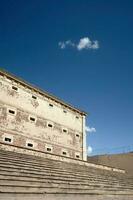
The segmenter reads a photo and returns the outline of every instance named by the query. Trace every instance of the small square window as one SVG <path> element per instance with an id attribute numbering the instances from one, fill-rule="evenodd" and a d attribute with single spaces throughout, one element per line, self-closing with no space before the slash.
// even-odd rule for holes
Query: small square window
<path id="1" fill-rule="evenodd" d="M 52 107 L 53 107 L 53 104 L 49 103 L 49 106 Z"/>
<path id="2" fill-rule="evenodd" d="M 75 136 L 79 138 L 79 134 L 75 134 L 77 135 Z"/>
<path id="3" fill-rule="evenodd" d="M 67 155 L 67 152 L 65 151 L 62 152 L 63 155 Z"/>
<path id="4" fill-rule="evenodd" d="M 66 129 L 61 130 L 65 133 L 67 133 L 69 131 Z"/>
<path id="5" fill-rule="evenodd" d="M 9 108 L 8 112 L 13 115 L 15 114 L 15 111 L 10 109 Z"/>
<path id="6" fill-rule="evenodd" d="M 37 97 L 33 95 L 32 96 L 33 99 L 37 99 Z"/>
<path id="7" fill-rule="evenodd" d="M 11 143 L 12 139 L 11 141 L 11 138 L 5 137 L 4 141 L 5 139 L 5 142 L 7 142 Z"/>
<path id="8" fill-rule="evenodd" d="M 34 117 L 30 117 L 30 121 L 35 122 L 35 118 Z"/>
<path id="9" fill-rule="evenodd" d="M 52 128 L 54 126 L 52 124 L 48 123 L 48 127 Z"/>
<path id="10" fill-rule="evenodd" d="M 27 143 L 28 148 L 29 147 L 33 147 L 33 144 L 31 143 Z"/>
<path id="11" fill-rule="evenodd" d="M 16 86 L 12 86 L 12 89 L 16 91 L 18 91 L 18 88 Z"/>
<path id="12" fill-rule="evenodd" d="M 78 155 L 76 155 L 76 158 L 80 158 L 80 156 Z"/>
<path id="13" fill-rule="evenodd" d="M 62 111 L 65 113 L 67 113 L 67 111 L 65 110 Z"/>
<path id="14" fill-rule="evenodd" d="M 49 147 L 47 147 L 47 151 L 50 152 L 53 150 Z"/>

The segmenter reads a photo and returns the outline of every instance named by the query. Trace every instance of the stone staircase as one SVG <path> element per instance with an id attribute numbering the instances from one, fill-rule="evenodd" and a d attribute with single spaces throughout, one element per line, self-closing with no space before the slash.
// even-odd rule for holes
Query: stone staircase
<path id="1" fill-rule="evenodd" d="M 60 194 L 67 195 L 71 194 L 90 195 L 121 195 L 132 196 L 133 200 L 133 178 L 128 176 L 129 175 L 116 172 L 99 169 L 94 168 L 65 162 L 58 161 L 46 158 L 29 155 L 8 151 L 0 150 L 0 199 L 8 199 L 7 197 L 15 195 L 19 196 L 28 195 L 33 195 L 31 199 L 37 195 L 52 194 Z M 20 199 L 15 197 L 11 199 Z M 38 198 L 34 198 L 39 200 L 39 195 Z M 65 199 L 65 197 L 61 200 Z"/>

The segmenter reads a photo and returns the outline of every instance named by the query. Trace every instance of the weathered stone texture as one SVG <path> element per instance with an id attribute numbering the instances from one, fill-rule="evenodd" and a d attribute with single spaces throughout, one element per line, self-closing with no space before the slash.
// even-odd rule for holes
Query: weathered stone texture
<path id="1" fill-rule="evenodd" d="M 70 109 L 65 107 L 65 113 L 64 110 L 64 106 L 59 103 L 48 98 L 35 92 L 24 86 L 12 80 L 8 79 L 8 77 L 0 75 L 0 128 L 1 142 L 4 142 L 3 138 L 5 134 L 12 135 L 13 137 L 12 145 L 14 145 L 22 147 L 26 147 L 27 141 L 28 140 L 35 144 L 33 148 L 42 151 L 47 151 L 45 146 L 51 144 L 52 148 L 52 152 L 50 153 L 61 155 L 63 151 L 68 152 L 66 156 L 76 158 L 76 154 L 79 154 L 79 159 L 83 159 L 83 122 L 83 118 L 81 114 Z M 52 129 L 48 125 L 48 123 L 53 125 Z M 14 114 L 10 113 L 10 110 L 14 112 Z M 18 88 L 15 90 L 11 87 Z M 31 117 L 34 120 L 30 120 Z M 62 131 L 65 129 L 67 131 Z M 34 96 L 34 98 L 31 97 Z"/>

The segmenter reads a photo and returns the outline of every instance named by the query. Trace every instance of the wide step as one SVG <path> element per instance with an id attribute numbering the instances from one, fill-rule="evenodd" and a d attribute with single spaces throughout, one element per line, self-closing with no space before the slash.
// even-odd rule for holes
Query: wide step
<path id="1" fill-rule="evenodd" d="M 95 169 L 91 167 L 82 166 L 69 163 L 42 158 L 37 157 L 18 153 L 2 151 L 0 149 L 0 193 L 12 193 L 17 194 L 21 193 L 34 194 L 44 194 L 46 193 L 51 194 L 55 193 L 56 194 L 94 194 L 128 194 L 133 195 L 133 178 L 128 179 L 128 175 L 127 177 L 126 174 L 121 174 L 109 171 L 99 169 Z"/>

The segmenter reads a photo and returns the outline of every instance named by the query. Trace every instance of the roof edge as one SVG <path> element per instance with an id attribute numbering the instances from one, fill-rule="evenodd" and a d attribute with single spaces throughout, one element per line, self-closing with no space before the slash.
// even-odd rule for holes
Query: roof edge
<path id="1" fill-rule="evenodd" d="M 65 105 L 63 106 L 67 107 L 72 110 L 82 115 L 86 116 L 87 114 L 87 113 L 77 108 L 76 108 L 70 104 L 65 102 L 57 97 L 45 91 L 34 85 L 30 83 L 29 83 L 21 78 L 20 78 L 15 75 L 11 73 L 10 73 L 4 69 L 0 68 L 0 74 L 7 77 L 8 78 L 13 80 L 29 88 L 30 89 L 35 91 L 36 92 L 40 93 L 40 94 L 45 96 L 45 97 L 49 98 L 54 101 L 61 104 L 61 105 Z"/>

